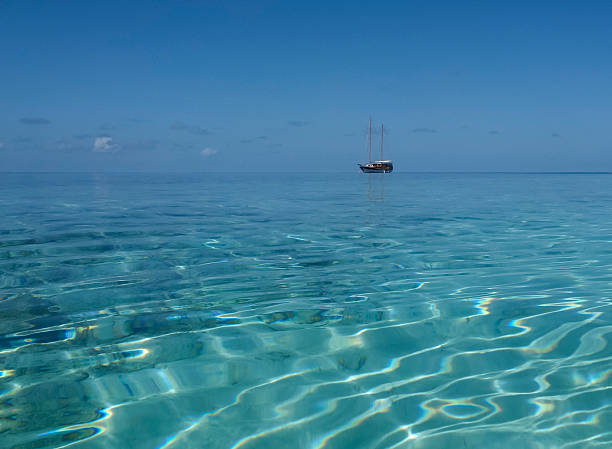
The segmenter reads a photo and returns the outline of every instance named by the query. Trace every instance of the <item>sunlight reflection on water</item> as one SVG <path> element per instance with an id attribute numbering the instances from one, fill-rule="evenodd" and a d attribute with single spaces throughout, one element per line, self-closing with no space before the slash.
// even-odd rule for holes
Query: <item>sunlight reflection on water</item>
<path id="1" fill-rule="evenodd" d="M 612 250 L 612 177 L 605 175 L 392 175 L 93 175 L 9 174 L 0 183 L 0 416 L 0 432 L 7 447 L 168 448 L 412 448 L 481 447 L 571 448 L 602 447 L 612 444 L 610 317 Z"/>

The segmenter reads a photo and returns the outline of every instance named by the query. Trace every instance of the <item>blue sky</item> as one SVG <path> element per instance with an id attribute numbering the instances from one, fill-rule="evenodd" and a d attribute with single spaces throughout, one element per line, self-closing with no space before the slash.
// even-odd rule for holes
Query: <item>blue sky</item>
<path id="1" fill-rule="evenodd" d="M 5 0 L 0 5 L 0 170 L 219 171 L 350 171 L 367 158 L 367 122 L 370 115 L 389 130 L 385 138 L 385 156 L 392 158 L 398 171 L 612 171 L 612 139 L 609 122 L 612 115 L 612 1 L 560 2 L 407 1 L 387 2 L 201 1 L 97 2 Z"/>

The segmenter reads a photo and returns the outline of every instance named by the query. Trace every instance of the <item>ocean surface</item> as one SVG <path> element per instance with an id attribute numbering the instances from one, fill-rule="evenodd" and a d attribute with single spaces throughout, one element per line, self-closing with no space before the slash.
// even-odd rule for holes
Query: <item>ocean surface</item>
<path id="1" fill-rule="evenodd" d="M 255 448 L 369 449 L 394 448 L 609 448 L 612 441 L 612 175 L 571 174 L 352 174 L 2 174 L 0 178 L 0 446 L 4 448 L 180 449 Z"/>

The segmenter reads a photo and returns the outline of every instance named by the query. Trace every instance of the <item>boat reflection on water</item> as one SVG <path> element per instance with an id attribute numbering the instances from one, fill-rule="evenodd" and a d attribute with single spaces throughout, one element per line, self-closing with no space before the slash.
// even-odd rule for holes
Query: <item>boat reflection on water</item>
<path id="1" fill-rule="evenodd" d="M 384 177 L 368 177 L 368 202 L 376 202 L 376 203 L 385 201 L 385 194 Z"/>

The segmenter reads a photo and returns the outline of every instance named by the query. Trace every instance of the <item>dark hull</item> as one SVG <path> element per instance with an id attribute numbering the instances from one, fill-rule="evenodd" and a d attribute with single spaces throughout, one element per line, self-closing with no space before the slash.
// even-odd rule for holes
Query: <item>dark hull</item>
<path id="1" fill-rule="evenodd" d="M 359 164 L 360 169 L 364 173 L 391 173 L 393 170 L 393 165 L 390 163 L 383 164 L 367 164 L 363 165 Z"/>

